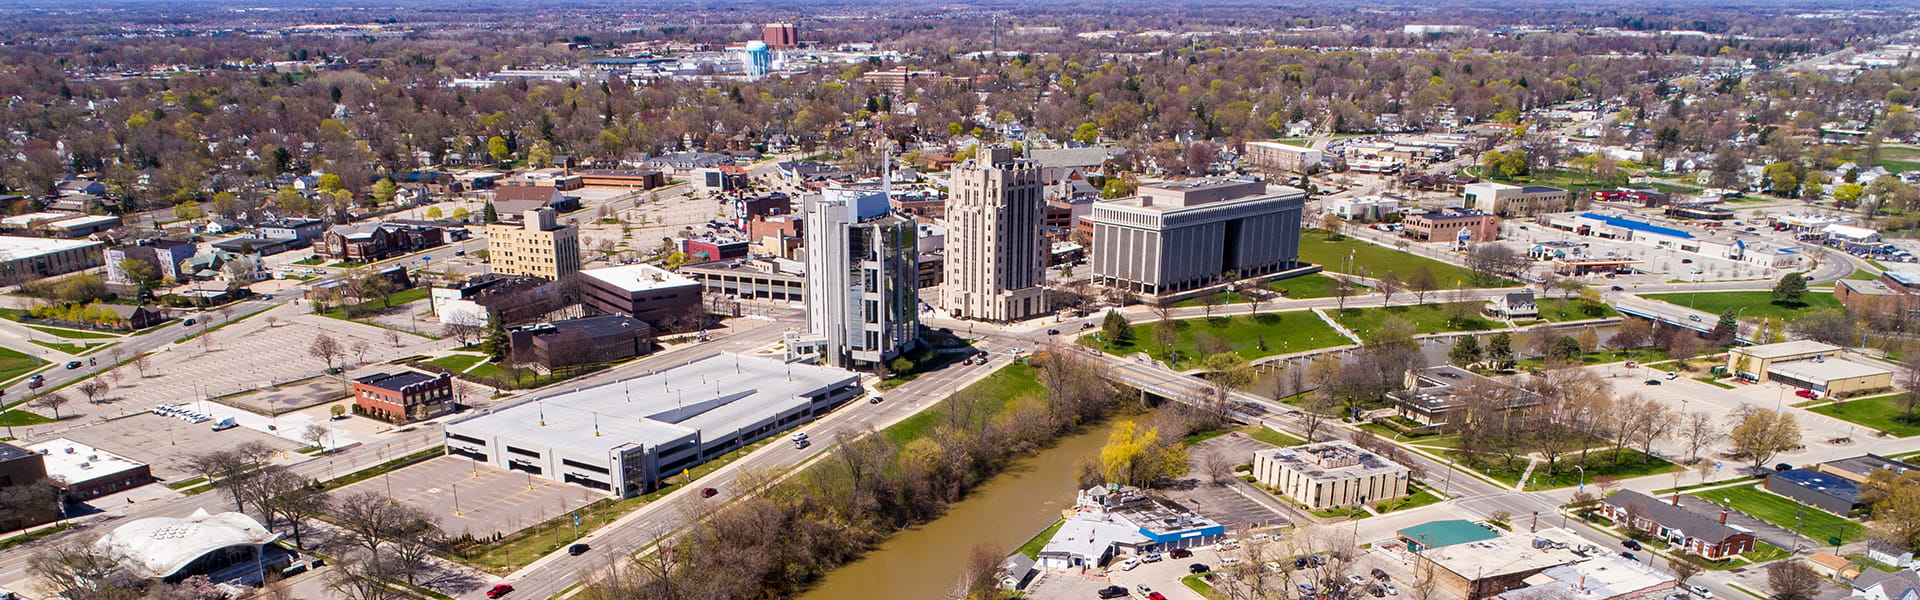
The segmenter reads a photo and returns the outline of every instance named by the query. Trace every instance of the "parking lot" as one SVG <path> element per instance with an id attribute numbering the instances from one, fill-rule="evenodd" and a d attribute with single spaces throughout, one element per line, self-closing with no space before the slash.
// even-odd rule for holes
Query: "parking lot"
<path id="1" fill-rule="evenodd" d="M 562 484 L 520 472 L 495 469 L 458 456 L 442 456 L 386 475 L 359 482 L 342 489 L 345 494 L 372 491 L 424 509 L 440 518 L 442 530 L 454 535 L 490 536 L 496 533 L 507 534 L 568 513 L 606 495 L 582 487 Z"/>
<path id="2" fill-rule="evenodd" d="M 1295 517 L 1284 503 L 1236 477 L 1220 486 L 1204 480 L 1202 464 L 1209 453 L 1216 452 L 1240 462 L 1250 462 L 1254 453 L 1274 447 L 1235 432 L 1209 439 L 1193 447 L 1189 452 L 1190 476 L 1182 484 L 1163 490 L 1167 497 L 1226 526 L 1230 536 L 1245 530 L 1288 525 Z"/>
<path id="3" fill-rule="evenodd" d="M 243 427 L 216 432 L 211 430 L 211 423 L 194 424 L 181 419 L 151 414 L 143 414 L 121 419 L 94 422 L 81 427 L 30 439 L 61 437 L 150 464 L 153 475 L 162 481 L 175 481 L 199 475 L 185 466 L 189 456 L 210 451 L 225 449 L 246 441 L 257 441 L 279 450 L 291 452 L 297 443 Z"/>

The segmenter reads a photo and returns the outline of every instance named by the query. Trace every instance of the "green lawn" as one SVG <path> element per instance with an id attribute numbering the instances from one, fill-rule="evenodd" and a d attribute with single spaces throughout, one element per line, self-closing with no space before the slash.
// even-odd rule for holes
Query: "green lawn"
<path id="1" fill-rule="evenodd" d="M 52 349 L 70 355 L 79 355 L 87 351 L 87 347 L 79 344 L 61 343 L 51 342 L 39 340 L 28 340 L 33 344 Z"/>
<path id="2" fill-rule="evenodd" d="M 1915 419 L 1908 420 L 1900 403 L 1904 392 L 1884 395 L 1847 400 L 1837 403 L 1824 403 L 1808 409 L 1814 412 L 1855 423 L 1885 432 L 1898 437 L 1910 437 L 1920 433 L 1920 410 L 1916 410 Z"/>
<path id="3" fill-rule="evenodd" d="M 1268 283 L 1268 288 L 1281 293 L 1289 299 L 1304 299 L 1330 297 L 1334 296 L 1332 286 L 1334 279 L 1321 273 L 1314 273 L 1275 281 Z M 1363 294 L 1372 292 L 1369 287 L 1356 285 L 1354 294 Z"/>
<path id="4" fill-rule="evenodd" d="M 1191 574 L 1181 578 L 1181 583 L 1196 593 L 1209 600 L 1217 599 L 1223 597 L 1213 590 L 1215 589 L 1205 580 L 1205 574 Z"/>
<path id="5" fill-rule="evenodd" d="M 1458 322 L 1450 322 L 1451 317 L 1445 304 L 1435 304 L 1400 306 L 1356 308 L 1350 304 L 1348 310 L 1329 313 L 1342 325 L 1364 339 L 1376 331 L 1391 317 L 1399 317 L 1412 323 L 1416 332 L 1422 334 L 1455 331 L 1474 331 L 1502 329 L 1504 325 L 1478 316 L 1479 302 L 1472 302 L 1473 308 L 1468 318 Z"/>
<path id="6" fill-rule="evenodd" d="M 1846 279 L 1857 280 L 1877 280 L 1881 277 L 1878 275 L 1864 270 L 1856 269 L 1853 273 L 1846 277 Z"/>
<path id="7" fill-rule="evenodd" d="M 1666 359 L 1665 349 L 1660 347 L 1653 347 L 1631 350 L 1602 350 L 1584 353 L 1580 358 L 1580 364 L 1589 365 L 1629 361 L 1644 363 Z M 1515 369 L 1525 371 L 1539 368 L 1545 364 L 1545 360 L 1535 358 L 1516 361 Z"/>
<path id="8" fill-rule="evenodd" d="M 1796 531 L 1822 543 L 1829 537 L 1840 536 L 1844 542 L 1862 539 L 1866 529 L 1861 523 L 1807 506 L 1788 498 L 1759 489 L 1756 484 L 1707 490 L 1690 494 L 1747 514 L 1778 526 Z"/>
<path id="9" fill-rule="evenodd" d="M 1462 287 L 1471 283 L 1474 274 L 1466 268 L 1343 236 L 1336 240 L 1328 240 L 1327 231 L 1311 230 L 1303 234 L 1299 248 L 1300 260 L 1321 265 L 1328 271 L 1340 272 L 1344 269 L 1364 267 L 1372 277 L 1380 277 L 1392 271 L 1405 281 L 1422 266 L 1428 267 L 1433 274 L 1438 288 Z"/>
<path id="10" fill-rule="evenodd" d="M 1037 559 L 1037 555 L 1064 524 L 1064 520 L 1059 520 L 1036 535 L 1017 549 L 1015 553 L 1024 555 L 1031 559 Z"/>
<path id="11" fill-rule="evenodd" d="M 1791 320 L 1805 313 L 1825 309 L 1841 309 L 1841 305 L 1830 292 L 1810 292 L 1804 295 L 1802 304 L 1795 306 L 1773 304 L 1770 292 L 1762 291 L 1733 291 L 1723 292 L 1646 294 L 1641 297 L 1666 302 L 1714 314 L 1721 314 L 1731 311 L 1738 311 L 1738 316 L 1743 319 L 1773 318 Z"/>
<path id="12" fill-rule="evenodd" d="M 488 357 L 482 355 L 460 354 L 454 354 L 427 361 L 423 363 L 441 367 L 452 371 L 463 372 Z"/>
<path id="13" fill-rule="evenodd" d="M 28 426 L 54 422 L 53 419 L 34 413 L 21 410 L 11 410 L 0 413 L 0 426 Z"/>
<path id="14" fill-rule="evenodd" d="M 1428 489 L 1415 485 L 1409 485 L 1410 495 L 1406 497 L 1377 503 L 1373 507 L 1378 512 L 1384 513 L 1401 510 L 1405 510 L 1433 504 L 1440 502 L 1439 496 Z"/>
<path id="15" fill-rule="evenodd" d="M 1250 359 L 1348 344 L 1353 343 L 1315 314 L 1307 311 L 1172 320 L 1179 333 L 1179 341 L 1174 348 L 1176 355 L 1173 364 L 1178 369 L 1196 368 L 1202 358 L 1199 348 L 1202 338 L 1214 337 L 1224 340 L 1242 357 Z M 1093 338 L 1097 333 L 1080 338 L 1080 343 L 1117 355 L 1123 355 L 1145 351 L 1157 358 L 1166 359 L 1164 349 L 1155 346 L 1153 341 L 1155 322 L 1134 323 L 1132 340 L 1109 344 Z"/>
<path id="16" fill-rule="evenodd" d="M 71 339 L 102 339 L 117 338 L 122 336 L 113 334 L 79 330 L 30 325 L 26 325 L 29 329 Z"/>
<path id="17" fill-rule="evenodd" d="M 1604 304 L 1587 304 L 1576 299 L 1556 298 L 1536 298 L 1536 304 L 1540 319 L 1552 322 L 1559 322 L 1616 317 L 1618 313 L 1611 307 Z"/>
<path id="18" fill-rule="evenodd" d="M 980 407 L 987 416 L 997 414 L 1004 409 L 1008 401 L 1023 396 L 1044 396 L 1045 390 L 1038 378 L 1038 369 L 1023 362 L 1016 362 L 1005 367 L 955 394 L 944 402 L 951 402 L 956 396 L 984 399 L 988 404 Z M 882 434 L 897 446 L 924 436 L 948 416 L 947 412 L 936 408 L 919 412 L 885 429 Z"/>
<path id="19" fill-rule="evenodd" d="M 1256 425 L 1240 430 L 1243 434 L 1257 441 L 1280 447 L 1287 447 L 1301 445 L 1307 442 L 1303 439 L 1288 433 L 1277 431 L 1261 425 Z"/>
<path id="20" fill-rule="evenodd" d="M 42 360 L 8 348 L 0 348 L 0 382 L 8 381 L 32 371 L 45 363 Z"/>
<path id="21" fill-rule="evenodd" d="M 1520 477 L 1528 465 L 1528 461 L 1524 457 L 1518 458 L 1509 466 L 1502 457 L 1491 455 L 1483 455 L 1474 460 L 1468 460 L 1468 456 L 1465 452 L 1457 450 L 1433 450 L 1435 455 L 1452 460 L 1462 466 L 1480 473 L 1508 485 L 1517 485 Z"/>
<path id="22" fill-rule="evenodd" d="M 1702 188 L 1690 185 L 1674 184 L 1662 182 L 1652 182 L 1650 185 L 1657 191 L 1668 194 L 1695 194 L 1701 192 Z"/>
<path id="23" fill-rule="evenodd" d="M 317 256 L 311 256 L 311 257 L 294 262 L 293 264 L 310 266 L 323 264 L 328 260 Z"/>
<path id="24" fill-rule="evenodd" d="M 1672 472 L 1681 468 L 1659 457 L 1651 457 L 1630 448 L 1619 451 L 1620 460 L 1616 463 L 1614 453 L 1610 450 L 1596 450 L 1589 453 L 1583 480 L 1590 485 L 1596 479 L 1603 476 L 1612 476 L 1621 480 Z M 1547 465 L 1543 463 L 1536 468 L 1527 486 L 1528 491 L 1555 489 L 1578 486 L 1582 480 L 1582 474 L 1576 467 L 1578 457 L 1578 453 L 1560 458 L 1556 472 L 1549 473 Z"/>

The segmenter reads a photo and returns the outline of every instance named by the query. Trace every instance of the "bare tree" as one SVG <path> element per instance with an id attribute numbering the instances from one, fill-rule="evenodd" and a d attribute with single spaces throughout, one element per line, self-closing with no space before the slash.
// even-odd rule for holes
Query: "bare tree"
<path id="1" fill-rule="evenodd" d="M 312 424 L 305 428 L 301 434 L 301 439 L 306 442 L 308 446 L 319 446 L 321 442 L 331 433 L 326 427 L 318 424 Z"/>
<path id="2" fill-rule="evenodd" d="M 1383 306 L 1389 305 L 1394 294 L 1401 292 L 1404 286 L 1400 278 L 1395 272 L 1390 271 L 1376 280 L 1376 291 L 1383 296 Z"/>
<path id="3" fill-rule="evenodd" d="M 1438 288 L 1437 279 L 1435 275 L 1427 265 L 1421 265 L 1405 280 L 1406 288 L 1416 295 L 1417 304 L 1425 304 L 1427 294 Z"/>
<path id="4" fill-rule="evenodd" d="M 969 598 L 989 598 L 998 590 L 998 582 L 996 578 L 1001 562 L 1007 555 L 1005 548 L 994 542 L 983 542 L 974 546 L 969 553 L 968 560 L 959 582 L 956 597 Z"/>
<path id="5" fill-rule="evenodd" d="M 108 391 L 109 387 L 106 382 L 98 378 L 86 380 L 77 385 L 76 389 L 86 396 L 88 404 L 97 404 L 105 399 L 104 394 Z"/>
<path id="6" fill-rule="evenodd" d="M 355 355 L 355 362 L 359 365 L 365 365 L 365 355 L 372 348 L 368 342 L 362 340 L 354 342 L 352 349 Z M 394 334 L 390 330 L 388 334 Z"/>
<path id="7" fill-rule="evenodd" d="M 265 321 L 270 329 L 276 326 L 279 319 L 277 316 L 269 315 L 265 317 Z"/>
<path id="8" fill-rule="evenodd" d="M 151 359 L 149 354 L 142 354 L 133 360 L 132 363 L 140 374 L 141 378 L 146 378 L 148 369 L 151 365 Z"/>
<path id="9" fill-rule="evenodd" d="M 143 597 L 148 583 L 125 567 L 131 562 L 108 546 L 96 544 L 96 538 L 71 537 L 63 543 L 43 549 L 33 554 L 28 561 L 28 569 L 42 590 L 70 600 L 134 600 Z"/>
<path id="10" fill-rule="evenodd" d="M 1217 486 L 1225 485 L 1233 479 L 1234 463 L 1218 451 L 1209 451 L 1202 458 L 1202 470 L 1213 484 Z"/>
<path id="11" fill-rule="evenodd" d="M 1774 600 L 1809 600 L 1819 595 L 1822 584 L 1821 578 L 1810 569 L 1800 560 L 1782 560 L 1767 566 L 1767 586 L 1772 591 Z"/>
<path id="12" fill-rule="evenodd" d="M 351 600 L 397 600 L 408 597 L 388 583 L 400 570 L 397 566 L 370 559 L 340 562 L 324 579 L 327 589 Z"/>
<path id="13" fill-rule="evenodd" d="M 1717 443 L 1726 437 L 1724 432 L 1715 425 L 1713 415 L 1703 411 L 1696 411 L 1685 416 L 1678 433 L 1679 437 L 1687 444 L 1689 451 L 1689 463 L 1698 461 L 1701 449 Z"/>
<path id="14" fill-rule="evenodd" d="M 40 396 L 29 402 L 29 406 L 46 409 L 52 411 L 56 421 L 60 419 L 59 409 L 68 403 L 69 399 L 61 393 L 56 392 Z"/>
<path id="15" fill-rule="evenodd" d="M 1681 585 L 1685 585 L 1689 579 L 1702 571 L 1703 567 L 1692 562 L 1679 558 L 1669 558 L 1668 561 L 1669 572 L 1672 573 Z"/>
<path id="16" fill-rule="evenodd" d="M 334 364 L 342 355 L 342 349 L 340 344 L 330 336 L 322 332 L 312 343 L 309 349 L 309 354 L 314 357 L 324 359 L 330 372 L 334 369 Z"/>
<path id="17" fill-rule="evenodd" d="M 444 325 L 443 331 L 447 336 L 452 337 L 463 346 L 470 345 L 474 339 L 478 337 L 481 331 L 481 327 L 468 323 L 451 323 Z"/>
<path id="18" fill-rule="evenodd" d="M 1337 309 L 1343 312 L 1347 300 L 1357 292 L 1353 283 L 1341 277 L 1331 277 L 1330 290 L 1337 299 Z"/>
<path id="19" fill-rule="evenodd" d="M 402 335 L 400 332 L 393 330 L 386 330 L 385 333 L 386 340 L 394 347 L 400 347 L 402 344 Z"/>

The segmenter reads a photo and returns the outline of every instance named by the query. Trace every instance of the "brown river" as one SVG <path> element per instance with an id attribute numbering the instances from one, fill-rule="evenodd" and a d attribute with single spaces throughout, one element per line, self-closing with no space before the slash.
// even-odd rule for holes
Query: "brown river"
<path id="1" fill-rule="evenodd" d="M 1145 420 L 1152 415 L 1136 415 L 1114 418 L 1061 439 L 1054 445 L 1029 458 L 1019 460 L 954 505 L 941 518 L 917 528 L 898 532 L 860 560 L 831 572 L 799 600 L 841 600 L 851 598 L 879 598 L 909 600 L 939 600 L 956 588 L 972 547 L 983 542 L 994 542 L 1011 552 L 1061 517 L 1061 510 L 1072 504 L 1076 492 L 1075 463 L 1082 457 L 1095 455 L 1109 434 L 1111 423 L 1121 419 Z"/>

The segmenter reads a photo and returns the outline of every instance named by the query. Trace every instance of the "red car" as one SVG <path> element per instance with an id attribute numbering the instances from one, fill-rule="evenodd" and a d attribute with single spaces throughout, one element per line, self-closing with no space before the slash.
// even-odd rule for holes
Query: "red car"
<path id="1" fill-rule="evenodd" d="M 1159 592 L 1151 592 L 1146 596 L 1150 600 L 1167 600 L 1165 596 Z"/>
<path id="2" fill-rule="evenodd" d="M 500 598 L 515 590 L 512 585 L 503 583 L 492 587 L 486 594 L 487 598 L 494 599 Z"/>
<path id="3" fill-rule="evenodd" d="M 1811 390 L 1804 389 L 1800 389 L 1795 392 L 1797 396 L 1809 399 L 1818 399 L 1819 395 Z"/>

